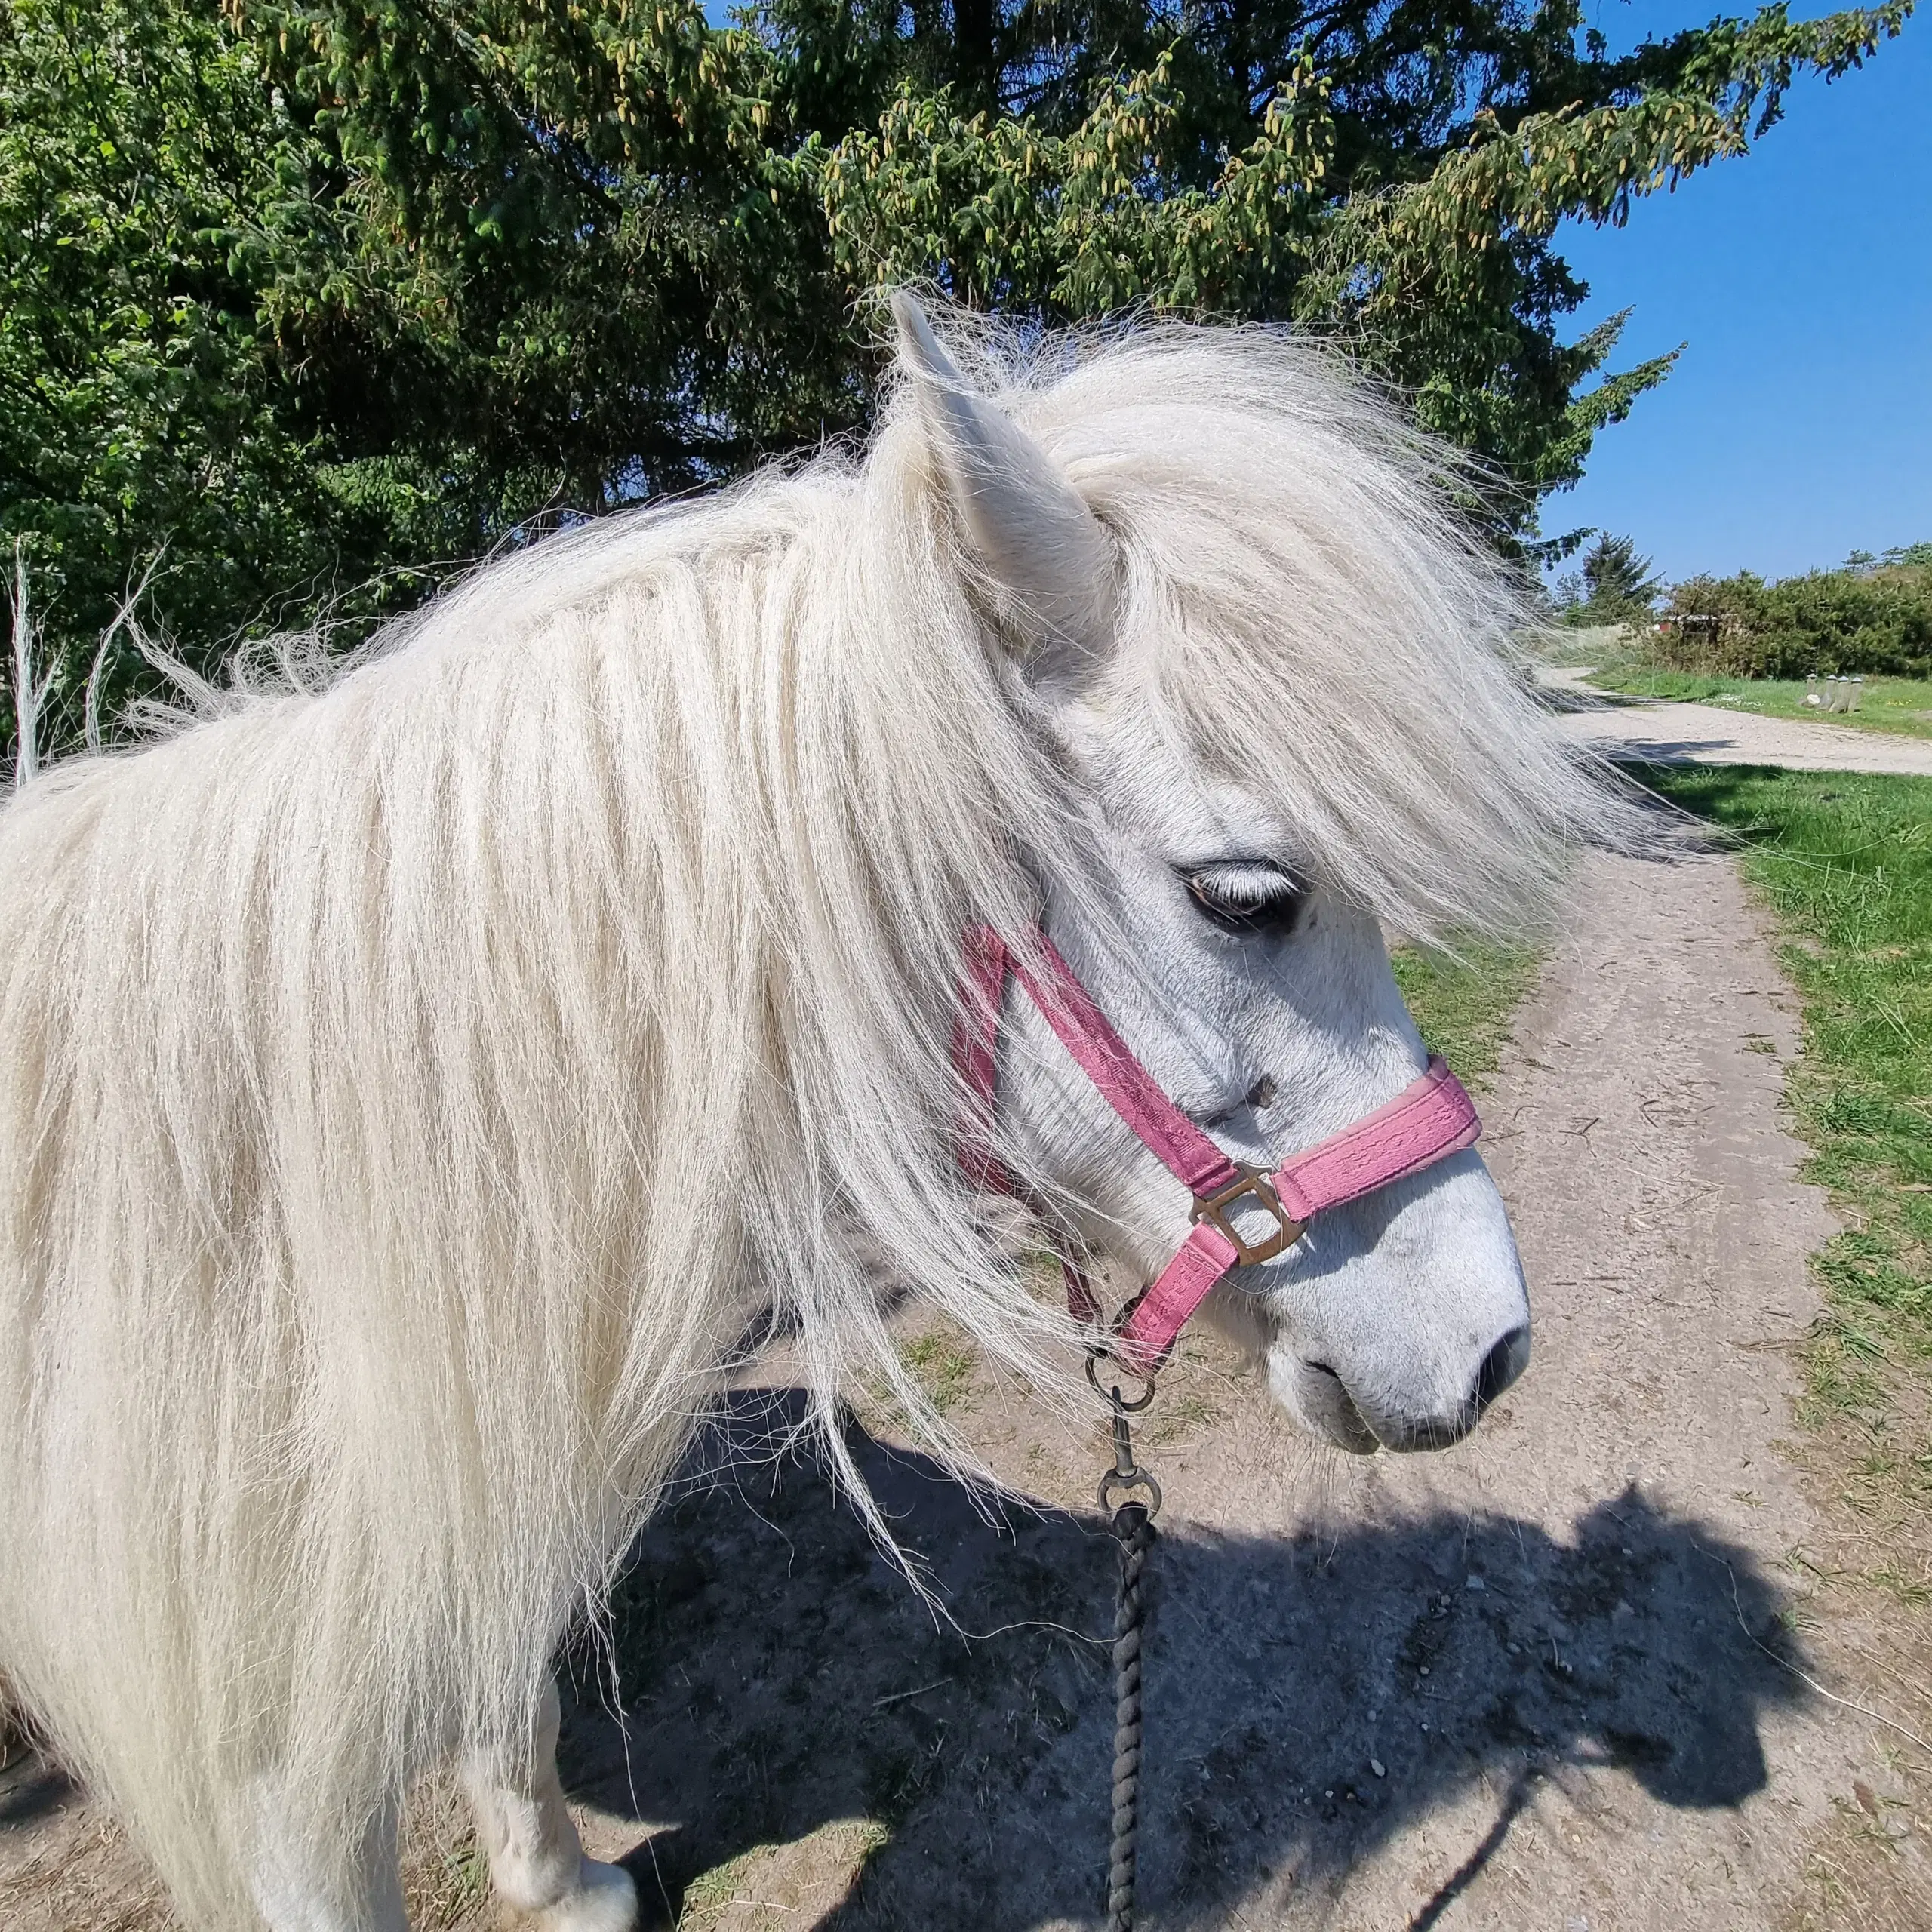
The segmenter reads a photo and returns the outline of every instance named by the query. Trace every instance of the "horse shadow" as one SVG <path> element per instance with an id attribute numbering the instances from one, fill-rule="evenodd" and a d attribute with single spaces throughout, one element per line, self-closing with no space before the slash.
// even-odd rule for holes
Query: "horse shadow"
<path id="1" fill-rule="evenodd" d="M 933 1601 L 924 1601 L 883 1556 L 823 1473 L 786 1442 L 799 1414 L 790 1396 L 740 1399 L 633 1549 L 599 1639 L 574 1654 L 561 1766 L 572 1796 L 658 1828 L 629 1860 L 657 1924 L 675 1925 L 695 1878 L 757 1845 L 789 1843 L 834 1820 L 868 1819 L 884 1842 L 848 1896 L 816 1921 L 822 1932 L 889 1926 L 977 1931 L 1101 1923 L 1113 1727 L 1109 1650 L 1118 1555 L 1102 1518 L 1013 1506 L 989 1512 L 932 1463 L 852 1433 L 851 1444 L 900 1542 L 923 1562 Z M 1538 1779 L 1577 1766 L 1618 1766 L 1663 1804 L 1693 1809 L 1736 1805 L 1766 1784 L 1760 1715 L 1804 1695 L 1776 1591 L 1747 1553 L 1630 1491 L 1584 1513 L 1562 1542 L 1531 1523 L 1445 1514 L 1288 1540 L 1174 1532 L 1152 1556 L 1140 1863 L 1143 1912 L 1163 1925 L 1205 1925 L 1273 1884 L 1334 1890 L 1352 1864 L 1429 1811 L 1487 1786 L 1496 1821 L 1411 1925 L 1426 1932 L 1500 1847 Z"/>

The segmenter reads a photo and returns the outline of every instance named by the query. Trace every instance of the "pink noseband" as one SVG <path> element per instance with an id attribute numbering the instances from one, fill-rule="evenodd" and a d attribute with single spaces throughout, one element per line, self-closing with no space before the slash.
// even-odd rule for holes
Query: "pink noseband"
<path id="1" fill-rule="evenodd" d="M 1166 1359 L 1183 1327 L 1213 1288 L 1234 1268 L 1269 1260 L 1293 1245 L 1315 1214 L 1360 1198 L 1474 1144 L 1481 1126 L 1468 1094 L 1440 1057 L 1432 1057 L 1426 1072 L 1387 1103 L 1341 1132 L 1289 1158 L 1272 1174 L 1234 1162 L 1177 1107 L 1127 1047 L 1043 931 L 1035 930 L 1023 958 L 988 927 L 967 934 L 967 986 L 953 1044 L 955 1066 L 990 1122 L 996 1081 L 996 1034 L 1008 980 L 1016 980 L 1090 1079 L 1141 1142 L 1186 1185 L 1194 1197 L 1192 1231 L 1158 1278 L 1124 1310 L 1108 1346 L 1135 1373 L 1150 1376 Z M 1013 1184 L 982 1135 L 969 1141 L 961 1162 L 977 1185 L 1009 1193 Z M 1100 1308 L 1082 1275 L 1064 1262 L 1069 1306 L 1081 1320 L 1097 1320 Z M 1238 1233 L 1232 1217 L 1254 1210 L 1267 1213 L 1274 1231 L 1252 1243 Z"/>

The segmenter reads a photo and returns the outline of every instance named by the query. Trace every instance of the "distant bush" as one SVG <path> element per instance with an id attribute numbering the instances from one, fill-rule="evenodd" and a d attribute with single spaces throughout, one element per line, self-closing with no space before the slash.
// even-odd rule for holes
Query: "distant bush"
<path id="1" fill-rule="evenodd" d="M 1838 674 L 1932 676 L 1932 570 L 1917 558 L 1920 546 L 1880 561 L 1858 557 L 1848 567 L 1767 583 L 1749 572 L 1722 579 L 1695 577 L 1674 586 L 1650 644 L 1650 654 L 1672 668 L 1713 675 L 1770 678 Z"/>

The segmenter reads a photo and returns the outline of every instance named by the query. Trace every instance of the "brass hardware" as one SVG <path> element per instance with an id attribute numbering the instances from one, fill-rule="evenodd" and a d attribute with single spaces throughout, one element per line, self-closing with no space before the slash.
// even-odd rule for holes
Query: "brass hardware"
<path id="1" fill-rule="evenodd" d="M 1195 1198 L 1190 1217 L 1195 1223 L 1207 1221 L 1222 1233 L 1237 1251 L 1237 1266 L 1252 1266 L 1278 1257 L 1301 1238 L 1307 1223 L 1293 1220 L 1282 1205 L 1266 1171 L 1254 1167 L 1237 1163 L 1238 1180 L 1211 1195 Z M 1251 1245 L 1235 1229 L 1229 1210 L 1245 1198 L 1272 1217 L 1277 1225 L 1275 1232 L 1257 1244 Z"/>

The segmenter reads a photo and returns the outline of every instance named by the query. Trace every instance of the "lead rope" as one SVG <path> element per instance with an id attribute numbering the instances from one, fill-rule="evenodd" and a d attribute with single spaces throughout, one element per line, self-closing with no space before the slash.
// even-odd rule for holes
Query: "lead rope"
<path id="1" fill-rule="evenodd" d="M 1120 1546 L 1121 1567 L 1112 1649 L 1115 1690 L 1115 1728 L 1112 1783 L 1112 1835 L 1107 1885 L 1107 1932 L 1134 1932 L 1139 1800 L 1142 1749 L 1142 1660 L 1146 1611 L 1141 1578 L 1146 1560 L 1156 1537 L 1153 1522 L 1162 1500 L 1158 1481 L 1134 1462 L 1129 1417 L 1146 1408 L 1154 1398 L 1154 1381 L 1149 1375 L 1142 1395 L 1129 1402 L 1117 1385 L 1104 1392 L 1110 1407 L 1114 1462 L 1101 1477 L 1097 1494 L 1102 1510 L 1112 1509 L 1112 1529 Z M 1097 1390 L 1101 1351 L 1090 1351 L 1087 1371 Z M 1145 1490 L 1148 1500 L 1112 1502 L 1115 1492 Z"/>

